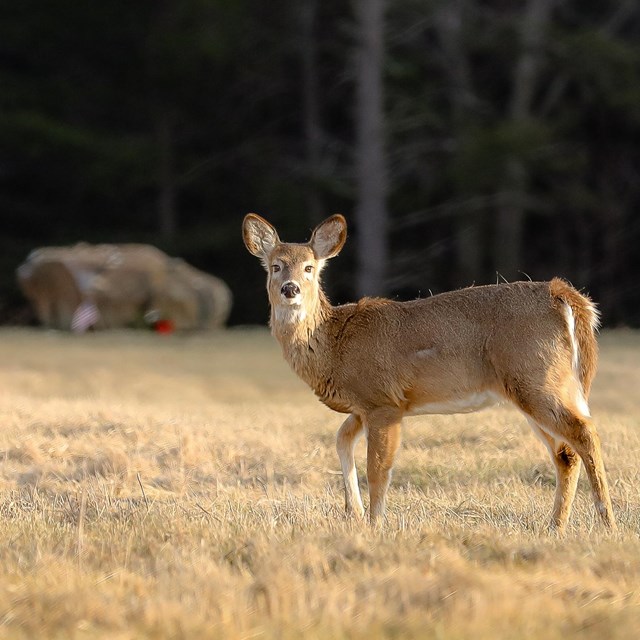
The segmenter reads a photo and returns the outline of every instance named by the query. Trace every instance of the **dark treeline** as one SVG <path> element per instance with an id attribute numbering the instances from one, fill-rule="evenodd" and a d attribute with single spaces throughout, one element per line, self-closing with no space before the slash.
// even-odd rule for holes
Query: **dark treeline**
<path id="1" fill-rule="evenodd" d="M 323 216 L 342 211 L 349 221 L 351 237 L 343 254 L 325 273 L 332 300 L 343 303 L 364 292 L 410 298 L 469 284 L 561 275 L 592 294 L 600 304 L 606 325 L 640 325 L 640 144 L 640 3 L 628 0 L 270 0 L 113 0 L 102 2 L 4 2 L 0 11 L 0 255 L 0 320 L 17 323 L 27 317 L 13 277 L 16 266 L 35 246 L 76 242 L 147 241 L 227 280 L 236 297 L 232 323 L 265 322 L 267 315 L 262 273 L 243 247 L 239 228 L 243 214 L 254 210 L 276 224 L 284 240 L 303 240 Z"/>

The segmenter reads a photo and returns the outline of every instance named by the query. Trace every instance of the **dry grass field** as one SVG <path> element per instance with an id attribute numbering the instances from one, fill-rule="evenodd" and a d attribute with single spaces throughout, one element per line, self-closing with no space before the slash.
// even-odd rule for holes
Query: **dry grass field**
<path id="1" fill-rule="evenodd" d="M 407 420 L 389 497 L 387 522 L 381 531 L 345 520 L 334 435 L 343 418 L 324 407 L 288 369 L 267 330 L 234 330 L 211 336 L 159 336 L 141 332 L 76 336 L 31 330 L 0 330 L 0 638 L 65 638 L 358 639 L 363 638 L 488 639 L 640 638 L 640 335 L 628 332 L 601 335 L 601 364 L 592 395 L 592 411 L 598 423 L 620 532 L 607 535 L 597 522 L 583 471 L 569 532 L 562 540 L 545 534 L 555 480 L 547 454 L 518 412 L 504 407 L 469 415 L 420 417 Z M 358 460 L 364 489 L 364 444 L 358 444 Z"/>

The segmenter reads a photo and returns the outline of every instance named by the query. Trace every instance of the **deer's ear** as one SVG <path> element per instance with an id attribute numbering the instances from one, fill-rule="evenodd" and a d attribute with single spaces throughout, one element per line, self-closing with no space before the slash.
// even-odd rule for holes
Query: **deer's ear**
<path id="1" fill-rule="evenodd" d="M 278 235 L 274 227 L 260 216 L 254 213 L 250 213 L 245 216 L 243 223 L 243 240 L 249 252 L 260 259 L 267 269 L 268 256 L 272 251 L 280 242 Z"/>
<path id="2" fill-rule="evenodd" d="M 339 214 L 335 214 L 318 225 L 314 230 L 309 244 L 314 252 L 316 259 L 321 260 L 335 257 L 340 251 L 345 243 L 347 236 L 347 224 L 345 218 Z"/>

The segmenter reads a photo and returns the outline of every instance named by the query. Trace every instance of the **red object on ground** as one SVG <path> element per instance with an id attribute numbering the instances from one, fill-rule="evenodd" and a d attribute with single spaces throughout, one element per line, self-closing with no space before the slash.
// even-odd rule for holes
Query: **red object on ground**
<path id="1" fill-rule="evenodd" d="M 157 333 L 164 334 L 168 334 L 172 333 L 175 329 L 175 325 L 173 321 L 164 319 L 166 320 L 160 320 L 155 323 L 154 328 Z"/>

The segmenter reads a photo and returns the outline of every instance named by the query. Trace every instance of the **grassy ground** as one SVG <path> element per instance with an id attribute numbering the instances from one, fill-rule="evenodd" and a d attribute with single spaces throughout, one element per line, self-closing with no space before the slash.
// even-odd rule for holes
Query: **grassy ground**
<path id="1" fill-rule="evenodd" d="M 504 408 L 468 415 L 408 419 L 390 493 L 386 528 L 377 532 L 345 520 L 334 434 L 343 418 L 323 407 L 289 371 L 266 330 L 237 330 L 214 336 L 187 337 L 129 333 L 76 336 L 25 330 L 0 331 L 0 637 L 5 638 L 336 638 L 545 638 L 638 638 L 640 624 L 640 335 L 629 332 L 601 336 L 601 364 L 592 395 L 592 411 L 598 423 L 620 532 L 609 536 L 597 523 L 583 473 L 569 532 L 563 540 L 546 536 L 545 529 L 553 498 L 554 480 L 547 454 L 516 411 Z M 364 445 L 358 448 L 359 468 L 363 469 Z"/>

